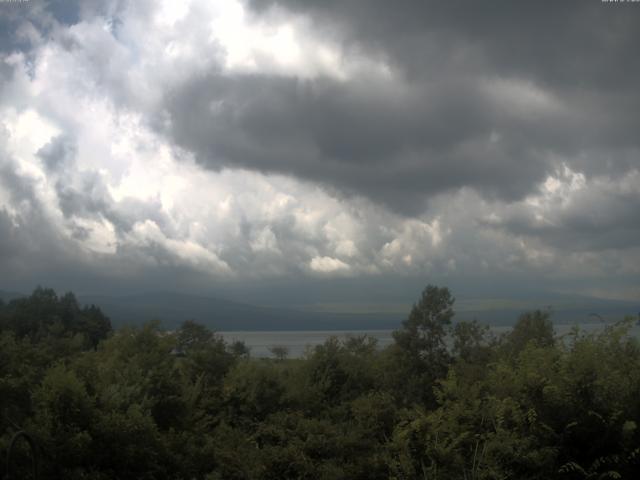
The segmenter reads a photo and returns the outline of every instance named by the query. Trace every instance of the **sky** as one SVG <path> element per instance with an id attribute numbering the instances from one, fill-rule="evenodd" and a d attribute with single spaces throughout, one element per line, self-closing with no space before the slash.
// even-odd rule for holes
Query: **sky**
<path id="1" fill-rule="evenodd" d="M 415 299 L 426 284 L 448 285 L 458 295 L 498 298 L 564 294 L 630 300 L 640 297 L 640 3 L 590 0 L 556 2 L 383 0 L 166 0 L 46 1 L 0 1 L 0 290 L 29 291 L 39 284 L 82 293 L 119 294 L 136 291 L 181 291 L 273 304 L 381 305 Z"/>

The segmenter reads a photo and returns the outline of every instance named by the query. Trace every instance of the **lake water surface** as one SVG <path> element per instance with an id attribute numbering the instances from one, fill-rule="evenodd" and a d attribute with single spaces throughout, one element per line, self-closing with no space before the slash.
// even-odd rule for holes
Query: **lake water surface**
<path id="1" fill-rule="evenodd" d="M 341 339 L 351 336 L 358 336 L 367 335 L 377 339 L 379 348 L 383 348 L 393 343 L 392 330 L 373 330 L 345 331 L 338 330 L 334 331 L 236 331 L 218 332 L 229 342 L 241 340 L 250 348 L 251 356 L 256 357 L 271 357 L 270 348 L 276 346 L 287 347 L 289 358 L 298 358 L 303 356 L 306 350 L 323 343 L 331 336 L 336 336 Z M 580 324 L 580 330 L 587 332 L 594 332 L 604 329 L 604 323 Z M 573 327 L 572 325 L 556 324 L 554 328 L 558 337 L 570 332 Z M 512 327 L 500 326 L 491 327 L 491 332 L 498 335 L 509 331 Z M 631 334 L 640 338 L 640 327 L 636 324 L 632 329 Z"/>

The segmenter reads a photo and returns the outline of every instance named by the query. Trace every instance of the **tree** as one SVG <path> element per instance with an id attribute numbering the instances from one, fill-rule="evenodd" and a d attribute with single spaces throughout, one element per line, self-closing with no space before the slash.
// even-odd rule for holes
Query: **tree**
<path id="1" fill-rule="evenodd" d="M 68 339 L 76 335 L 83 336 L 85 347 L 89 346 L 95 349 L 100 341 L 106 338 L 112 330 L 109 318 L 105 316 L 99 308 L 93 305 L 81 309 L 74 294 L 70 292 L 58 297 L 54 290 L 37 287 L 31 296 L 12 300 L 3 310 L 0 322 L 3 328 L 13 331 L 18 338 L 26 338 L 35 343 L 47 338 L 58 340 Z"/>
<path id="2" fill-rule="evenodd" d="M 343 343 L 345 350 L 354 355 L 359 356 L 371 356 L 375 354 L 377 348 L 378 342 L 376 338 L 366 334 L 364 335 L 348 335 Z"/>
<path id="3" fill-rule="evenodd" d="M 418 303 L 413 306 L 409 316 L 402 324 L 402 328 L 393 333 L 395 341 L 399 346 L 417 357 L 427 360 L 435 360 L 446 357 L 446 347 L 445 343 L 446 329 L 450 324 L 454 314 L 452 307 L 455 300 L 446 286 L 441 288 L 429 285 L 424 290 Z"/>
<path id="4" fill-rule="evenodd" d="M 225 403 L 232 413 L 230 420 L 238 423 L 261 421 L 268 415 L 277 411 L 281 408 L 285 389 L 279 372 L 267 363 L 245 361 L 237 364 L 226 376 L 224 382 L 224 389 Z"/>
<path id="5" fill-rule="evenodd" d="M 489 331 L 489 326 L 481 324 L 475 319 L 471 322 L 460 322 L 455 325 L 452 332 L 453 342 L 453 353 L 458 359 L 467 363 L 473 363 L 483 365 L 486 361 L 489 355 L 490 351 L 487 340 L 487 336 Z"/>
<path id="6" fill-rule="evenodd" d="M 445 341 L 448 327 L 454 315 L 453 306 L 455 300 L 452 296 L 448 288 L 429 285 L 423 291 L 419 301 L 413 307 L 408 317 L 402 324 L 402 328 L 393 333 L 397 352 L 396 361 L 401 363 L 400 368 L 405 370 L 405 375 L 409 377 L 403 381 L 409 402 L 420 400 L 433 403 L 433 395 L 432 388 L 435 381 L 445 377 L 450 360 Z"/>
<path id="7" fill-rule="evenodd" d="M 204 374 L 209 385 L 218 384 L 236 360 L 233 353 L 229 352 L 222 336 L 214 333 L 205 326 L 192 320 L 186 320 L 181 326 L 177 333 L 177 350 L 186 356 L 185 361 L 181 364 L 191 381 Z"/>
<path id="8" fill-rule="evenodd" d="M 248 358 L 250 355 L 250 347 L 248 347 L 244 341 L 237 340 L 233 342 L 227 347 L 229 351 L 235 358 Z"/>
<path id="9" fill-rule="evenodd" d="M 278 345 L 274 345 L 269 348 L 270 353 L 279 361 L 283 361 L 284 360 L 288 357 L 289 353 L 289 348 L 285 346 Z"/>
<path id="10" fill-rule="evenodd" d="M 195 350 L 203 348 L 209 345 L 214 339 L 214 334 L 207 327 L 192 320 L 185 320 L 178 331 L 177 339 L 178 347 L 182 350 L 186 352 L 190 350 Z"/>
<path id="11" fill-rule="evenodd" d="M 89 306 L 84 308 L 81 313 L 81 328 L 87 336 L 91 346 L 95 349 L 100 341 L 106 339 L 111 332 L 112 328 L 109 318 L 104 315 L 100 309 L 94 305 Z"/>
<path id="12" fill-rule="evenodd" d="M 525 348 L 527 344 L 531 342 L 540 347 L 547 347 L 555 345 L 553 324 L 550 319 L 550 313 L 546 311 L 536 310 L 522 314 L 519 318 L 513 329 L 507 336 L 507 348 L 513 354 L 517 354 Z"/>

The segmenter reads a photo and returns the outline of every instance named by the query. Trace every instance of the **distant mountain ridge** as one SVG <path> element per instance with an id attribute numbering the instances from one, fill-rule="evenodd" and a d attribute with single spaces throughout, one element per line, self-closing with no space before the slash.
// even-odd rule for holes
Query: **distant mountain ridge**
<path id="1" fill-rule="evenodd" d="M 154 319 L 160 320 L 165 328 L 172 329 L 189 319 L 197 321 L 217 331 L 278 331 L 291 330 L 296 331 L 329 330 L 377 330 L 397 328 L 410 312 L 411 304 L 407 305 L 405 314 L 398 311 L 362 312 L 319 311 L 311 308 L 305 310 L 304 305 L 293 308 L 260 306 L 213 297 L 171 292 L 151 292 L 121 296 L 97 295 L 78 295 L 78 300 L 84 305 L 93 304 L 98 305 L 110 319 L 115 327 L 126 325 L 139 325 Z M 564 295 L 558 295 L 545 299 L 523 302 L 483 299 L 467 299 L 459 302 L 454 321 L 475 320 L 497 326 L 513 325 L 521 313 L 529 310 L 550 308 L 554 323 L 593 323 L 601 321 L 613 321 L 621 319 L 626 315 L 637 316 L 640 305 L 633 302 Z M 23 293 L 0 290 L 0 299 L 7 302 L 15 298 L 25 297 Z"/>
<path id="2" fill-rule="evenodd" d="M 166 328 L 175 328 L 186 319 L 193 319 L 217 331 L 230 330 L 355 330 L 396 328 L 402 319 L 392 314 L 350 314 L 311 312 L 282 308 L 262 307 L 218 298 L 167 292 L 159 292 L 118 297 L 85 295 L 78 298 L 82 304 L 96 304 L 110 317 L 114 325 L 139 324 L 152 319 L 159 319 Z"/>
<path id="3" fill-rule="evenodd" d="M 80 296 L 80 302 L 93 303 L 101 307 L 116 325 L 129 324 L 138 324 L 151 319 L 160 319 L 167 328 L 173 328 L 186 319 L 193 319 L 219 331 L 230 330 L 359 330 L 396 329 L 409 313 L 411 305 L 407 305 L 406 313 L 402 314 L 397 312 L 363 313 L 312 310 L 257 306 L 218 298 L 178 293 L 159 292 L 120 297 L 98 296 Z M 512 325 L 524 311 L 549 308 L 555 323 L 593 323 L 599 321 L 612 321 L 621 319 L 626 315 L 637 315 L 638 309 L 636 303 L 616 300 L 604 300 L 573 296 L 559 296 L 553 299 L 516 306 L 504 306 L 496 308 L 481 308 L 469 302 L 462 302 L 453 320 L 476 320 L 493 325 Z"/>
<path id="4" fill-rule="evenodd" d="M 19 298 L 25 297 L 27 295 L 17 292 L 0 290 L 0 300 L 5 301 L 3 302 L 8 302 L 14 299 Z"/>

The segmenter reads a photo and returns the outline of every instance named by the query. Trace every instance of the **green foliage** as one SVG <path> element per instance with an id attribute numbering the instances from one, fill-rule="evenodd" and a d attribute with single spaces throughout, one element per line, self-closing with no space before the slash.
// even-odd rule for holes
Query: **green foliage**
<path id="1" fill-rule="evenodd" d="M 59 298 L 52 289 L 37 287 L 30 297 L 15 299 L 9 302 L 6 306 L 2 306 L 0 312 L 0 328 L 4 331 L 12 331 L 18 339 L 27 338 L 36 343 L 45 338 L 60 340 L 78 335 L 83 336 L 85 345 L 95 348 L 100 340 L 105 339 L 111 331 L 111 325 L 109 319 L 95 305 L 80 307 L 73 293 L 68 293 Z"/>
<path id="2" fill-rule="evenodd" d="M 315 396 L 323 403 L 318 407 L 334 405 L 354 398 L 373 389 L 376 382 L 376 371 L 372 366 L 376 352 L 370 348 L 372 341 L 367 337 L 356 337 L 348 338 L 342 342 L 336 337 L 330 337 L 324 344 L 316 346 L 314 350 L 308 357 L 304 367 L 309 390 L 315 392 Z"/>
<path id="3" fill-rule="evenodd" d="M 454 315 L 453 307 L 454 299 L 448 289 L 429 285 L 424 290 L 418 303 L 414 305 L 408 317 L 402 324 L 402 328 L 394 332 L 395 345 L 389 360 L 388 369 L 392 374 L 393 388 L 400 396 L 400 400 L 409 403 L 419 402 L 434 405 L 433 387 L 436 380 L 444 377 L 451 359 L 446 344 L 448 328 Z"/>
<path id="4" fill-rule="evenodd" d="M 0 306 L 0 454 L 4 457 L 13 434 L 21 428 L 29 432 L 41 448 L 43 479 L 442 479 L 636 479 L 640 468 L 640 345 L 629 333 L 631 318 L 590 335 L 577 330 L 562 338 L 555 337 L 548 312 L 537 311 L 522 315 L 511 333 L 496 339 L 478 322 L 462 322 L 451 325 L 453 301 L 448 289 L 428 286 L 395 336 L 395 344 L 381 351 L 371 337 L 330 338 L 300 359 L 253 359 L 243 344 L 227 345 L 219 335 L 190 320 L 174 332 L 163 331 L 157 322 L 111 332 L 106 317 L 95 307 L 81 308 L 71 293 L 58 298 L 54 291 L 38 288 L 31 297 Z M 26 475 L 30 458 L 23 444 L 14 451 L 15 473 Z"/>
<path id="5" fill-rule="evenodd" d="M 430 285 L 423 291 L 418 303 L 414 305 L 408 317 L 402 324 L 402 328 L 394 333 L 394 338 L 399 347 L 411 355 L 423 361 L 434 360 L 440 363 L 446 358 L 446 347 L 445 343 L 446 329 L 454 315 L 453 306 L 454 300 L 446 286 L 442 288 Z"/>
<path id="6" fill-rule="evenodd" d="M 224 387 L 224 393 L 225 403 L 230 410 L 230 420 L 242 419 L 251 422 L 259 422 L 271 413 L 277 412 L 282 406 L 285 389 L 279 372 L 271 367 L 268 363 L 260 362 L 244 361 L 235 366 L 226 377 Z"/>
<path id="7" fill-rule="evenodd" d="M 512 331 L 506 337 L 506 346 L 514 356 L 525 348 L 529 343 L 533 343 L 539 346 L 551 346 L 555 343 L 553 325 L 550 319 L 550 312 L 545 312 L 537 310 L 535 311 L 526 313 L 520 316 Z"/>
<path id="8" fill-rule="evenodd" d="M 243 341 L 235 341 L 227 346 L 228 351 L 236 358 L 248 358 L 250 355 L 250 350 Z"/>
<path id="9" fill-rule="evenodd" d="M 280 361 L 284 360 L 288 357 L 289 353 L 289 349 L 285 346 L 273 346 L 269 349 L 273 356 Z"/>

